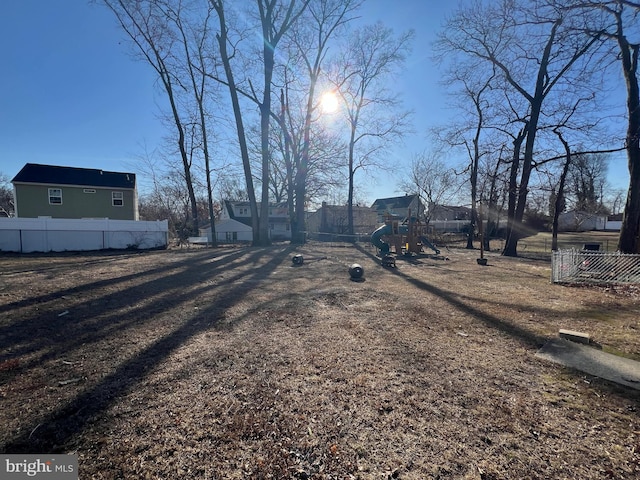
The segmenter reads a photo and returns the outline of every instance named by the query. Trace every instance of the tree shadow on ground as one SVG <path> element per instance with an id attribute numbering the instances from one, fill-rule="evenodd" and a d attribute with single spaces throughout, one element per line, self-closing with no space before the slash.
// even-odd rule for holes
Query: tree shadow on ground
<path id="1" fill-rule="evenodd" d="M 538 348 L 546 341 L 546 338 L 519 326 L 484 312 L 460 300 L 458 296 L 424 281 L 410 276 L 397 269 L 388 270 L 395 275 L 420 289 L 428 292 L 444 300 L 457 309 L 483 322 L 491 327 L 502 331 L 529 347 Z M 363 253 L 378 263 L 379 263 L 379 258 L 358 246 L 355 247 Z"/>
<path id="2" fill-rule="evenodd" d="M 68 450 L 73 443 L 74 437 L 83 431 L 103 412 L 122 396 L 129 392 L 153 369 L 166 359 L 169 355 L 196 335 L 215 327 L 225 311 L 242 299 L 245 288 L 255 288 L 288 257 L 293 248 L 289 247 L 282 249 L 260 249 L 244 251 L 234 258 L 242 260 L 243 265 L 255 265 L 247 270 L 226 276 L 224 284 L 218 286 L 220 291 L 216 295 L 216 301 L 199 309 L 194 313 L 186 313 L 186 320 L 177 323 L 174 330 L 152 342 L 133 357 L 120 363 L 115 371 L 101 379 L 98 383 L 76 397 L 65 405 L 21 428 L 20 433 L 9 440 L 2 450 L 7 453 L 46 452 L 59 452 Z M 206 255 L 182 264 L 184 268 L 173 280 L 183 289 L 197 284 L 217 270 L 203 268 L 202 262 L 210 258 Z M 179 308 L 180 303 L 196 296 L 203 287 L 192 289 L 186 294 L 165 305 L 162 310 L 152 312 L 152 316 L 161 315 L 167 310 Z M 104 332 L 99 331 L 91 336 L 91 341 L 99 341 Z M 148 318 L 138 319 L 132 318 L 130 323 L 141 324 Z M 272 257 L 263 264 L 258 264 L 266 254 Z M 158 292 L 166 284 L 166 280 L 157 284 Z M 67 347 L 60 345 L 57 353 L 64 351 Z M 224 268 L 221 263 L 217 269 Z M 247 258 L 239 258 L 247 254 Z"/>
<path id="3" fill-rule="evenodd" d="M 6 324 L 0 330 L 0 362 L 30 355 L 30 361 L 21 360 L 19 366 L 3 376 L 3 383 L 33 367 L 54 358 L 72 355 L 75 350 L 83 345 L 96 342 L 111 334 L 126 335 L 128 328 L 139 325 L 168 309 L 194 298 L 201 292 L 211 288 L 205 281 L 218 275 L 234 262 L 242 258 L 243 253 L 236 252 L 212 260 L 211 254 L 202 254 L 156 268 L 103 280 L 87 283 L 78 287 L 60 289 L 53 292 L 4 305 L 2 309 L 10 315 L 14 314 L 17 319 Z M 21 315 L 14 312 L 27 305 L 37 305 L 36 314 Z M 62 298 L 66 298 L 65 307 L 69 313 L 61 316 L 53 303 Z M 139 282 L 123 290 L 118 288 L 110 289 L 129 281 Z M 232 282 L 235 277 L 228 277 L 224 283 Z"/>
<path id="4" fill-rule="evenodd" d="M 541 348 L 550 338 L 538 334 L 520 326 L 484 312 L 471 305 L 477 299 L 467 296 L 459 296 L 422 280 L 414 278 L 396 269 L 388 269 L 389 273 L 397 276 L 407 282 L 448 302 L 451 306 L 472 317 L 479 320 L 488 326 L 506 334 L 522 344 L 526 348 L 537 350 Z M 604 391 L 636 403 L 640 400 L 640 396 L 637 391 L 600 378 L 594 377 L 592 384 L 597 385 Z M 356 244 L 357 249 L 377 263 L 381 262 L 379 258 Z M 584 376 L 583 372 L 571 368 L 566 370 L 570 374 L 576 376 Z M 469 303 L 462 300 L 467 299 Z"/>

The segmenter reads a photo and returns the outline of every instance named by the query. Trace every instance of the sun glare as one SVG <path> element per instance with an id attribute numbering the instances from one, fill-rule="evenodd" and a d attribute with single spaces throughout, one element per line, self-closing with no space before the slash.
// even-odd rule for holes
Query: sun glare
<path id="1" fill-rule="evenodd" d="M 339 104 L 338 99 L 336 93 L 332 91 L 328 91 L 323 94 L 321 98 L 321 106 L 323 113 L 328 113 L 328 114 L 336 112 Z"/>

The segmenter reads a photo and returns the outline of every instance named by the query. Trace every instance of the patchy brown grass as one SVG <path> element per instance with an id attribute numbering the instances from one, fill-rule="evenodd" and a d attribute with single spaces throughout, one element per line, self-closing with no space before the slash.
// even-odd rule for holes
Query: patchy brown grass
<path id="1" fill-rule="evenodd" d="M 619 232 L 615 231 L 590 231 L 586 232 L 560 232 L 558 235 L 558 249 L 582 249 L 586 243 L 599 243 L 601 251 L 616 251 L 619 238 Z M 522 239 L 518 243 L 518 251 L 527 254 L 533 252 L 551 252 L 552 236 L 550 232 L 540 232 Z"/>
<path id="2" fill-rule="evenodd" d="M 445 252 L 449 260 L 425 258 L 398 259 L 396 269 L 383 269 L 370 248 L 312 243 L 301 247 L 173 250 L 157 252 L 0 256 L 0 452 L 78 452 L 81 478 L 110 479 L 150 478 L 213 479 L 268 478 L 359 479 L 628 479 L 640 475 L 640 393 L 534 358 L 535 351 L 561 327 L 585 331 L 608 350 L 640 359 L 640 297 L 637 288 L 576 288 L 551 285 L 549 261 L 524 258 L 508 259 L 489 253 L 487 268 L 476 265 L 477 252 L 458 249 Z M 365 268 L 364 282 L 350 281 L 347 268 L 356 261 Z M 302 267 L 291 264 L 293 253 L 305 255 Z"/>

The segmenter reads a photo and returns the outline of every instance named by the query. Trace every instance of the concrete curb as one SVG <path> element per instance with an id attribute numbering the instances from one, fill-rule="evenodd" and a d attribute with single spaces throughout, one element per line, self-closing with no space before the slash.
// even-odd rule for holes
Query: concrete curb
<path id="1" fill-rule="evenodd" d="M 640 390 L 640 362 L 607 353 L 589 346 L 558 338 L 549 341 L 536 353 L 536 357 L 551 361 L 623 385 Z"/>

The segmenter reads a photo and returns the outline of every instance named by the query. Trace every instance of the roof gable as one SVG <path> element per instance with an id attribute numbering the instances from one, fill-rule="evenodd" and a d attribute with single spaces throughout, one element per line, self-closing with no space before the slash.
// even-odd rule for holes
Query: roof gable
<path id="1" fill-rule="evenodd" d="M 397 209 L 408 208 L 415 199 L 416 199 L 417 195 L 413 194 L 411 195 L 406 195 L 395 197 L 384 198 L 380 199 L 376 199 L 372 205 L 371 208 L 378 210 L 389 209 Z"/>
<path id="2" fill-rule="evenodd" d="M 347 213 L 348 209 L 348 205 L 329 205 L 325 204 L 315 211 L 317 212 L 322 212 L 323 209 L 329 212 L 342 213 Z M 352 205 L 352 212 L 371 212 L 375 213 L 373 209 L 370 207 L 356 205 Z"/>
<path id="3" fill-rule="evenodd" d="M 244 208 L 250 208 L 251 204 L 247 201 L 236 201 L 224 200 L 224 206 L 230 219 L 233 219 L 250 226 L 252 225 L 251 212 L 249 212 L 249 216 L 236 216 L 235 209 Z M 269 209 L 275 208 L 276 209 L 284 209 L 288 208 L 287 202 L 278 202 L 280 203 L 269 202 Z M 258 215 L 260 212 L 261 206 L 261 202 L 257 202 Z M 270 211 L 269 216 L 271 222 L 274 218 Z"/>
<path id="4" fill-rule="evenodd" d="M 73 185 L 99 187 L 106 187 L 126 189 L 135 189 L 136 183 L 135 174 L 131 173 L 112 172 L 95 169 L 68 167 L 27 163 L 13 179 L 11 183 L 29 183 L 63 185 Z"/>
<path id="5" fill-rule="evenodd" d="M 252 227 L 245 224 L 237 220 L 231 219 L 226 219 L 215 223 L 214 227 L 217 233 L 221 233 L 234 231 L 241 232 L 252 232 Z M 200 228 L 202 230 L 210 230 L 211 226 L 208 224 Z"/>

